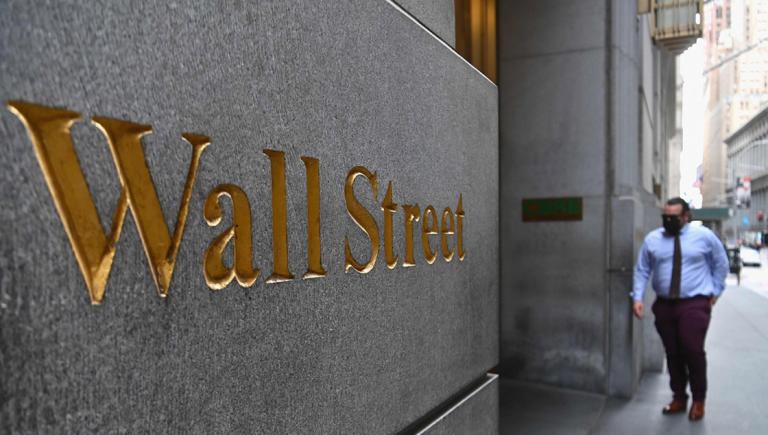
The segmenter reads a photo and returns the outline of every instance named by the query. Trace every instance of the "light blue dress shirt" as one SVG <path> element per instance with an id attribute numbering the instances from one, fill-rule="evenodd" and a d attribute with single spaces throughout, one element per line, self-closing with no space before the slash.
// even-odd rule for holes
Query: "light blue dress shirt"
<path id="1" fill-rule="evenodd" d="M 680 236 L 682 259 L 680 298 L 688 298 L 699 295 L 718 296 L 723 292 L 729 268 L 728 258 L 723 245 L 714 233 L 704 226 L 692 226 L 687 224 L 682 228 Z M 674 237 L 667 235 L 662 226 L 647 235 L 640 251 L 635 269 L 633 290 L 631 295 L 634 301 L 641 301 L 648 279 L 652 275 L 652 287 L 659 297 L 669 297 L 669 293 L 673 266 Z"/>

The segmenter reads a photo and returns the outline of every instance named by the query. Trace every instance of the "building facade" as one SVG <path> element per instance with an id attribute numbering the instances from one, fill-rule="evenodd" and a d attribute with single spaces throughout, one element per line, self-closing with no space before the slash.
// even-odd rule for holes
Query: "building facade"
<path id="1" fill-rule="evenodd" d="M 678 57 L 676 61 L 675 100 L 675 111 L 673 129 L 674 133 L 668 143 L 668 148 L 666 158 L 666 166 L 667 168 L 665 198 L 681 196 L 681 157 L 683 145 L 683 130 L 682 126 L 683 108 L 683 80 L 680 69 L 680 61 Z"/>
<path id="2" fill-rule="evenodd" d="M 727 206 L 726 188 L 733 182 L 727 178 L 726 168 L 727 154 L 724 139 L 732 134 L 768 104 L 768 46 L 765 42 L 768 34 L 768 3 L 758 0 L 716 0 L 707 3 L 704 8 L 705 81 L 705 119 L 703 175 L 702 193 L 704 206 Z"/>
<path id="3" fill-rule="evenodd" d="M 768 209 L 768 107 L 760 112 L 725 140 L 728 152 L 727 167 L 727 172 L 729 183 L 726 190 L 729 201 L 729 205 L 734 211 L 734 215 L 727 223 L 725 230 L 725 235 L 729 241 L 735 242 L 741 240 L 747 243 L 754 243 L 756 234 L 768 232 L 765 219 L 765 214 Z"/>

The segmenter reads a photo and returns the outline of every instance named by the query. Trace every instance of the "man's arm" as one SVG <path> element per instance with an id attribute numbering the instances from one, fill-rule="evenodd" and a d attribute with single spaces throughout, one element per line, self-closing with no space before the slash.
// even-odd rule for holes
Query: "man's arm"
<path id="1" fill-rule="evenodd" d="M 633 278 L 633 290 L 631 294 L 633 301 L 642 301 L 645 288 L 651 273 L 652 263 L 651 254 L 646 240 L 643 244 L 639 253 L 637 263 L 635 267 Z"/>
<path id="2" fill-rule="evenodd" d="M 720 240 L 711 232 L 709 234 L 709 240 L 712 251 L 710 258 L 710 267 L 714 290 L 714 297 L 716 298 L 720 296 L 724 290 L 725 286 L 725 280 L 730 270 L 729 265 L 728 257 L 724 247 Z"/>
<path id="3" fill-rule="evenodd" d="M 652 258 L 646 239 L 643 244 L 639 253 L 638 258 L 633 277 L 633 289 L 631 294 L 633 301 L 633 311 L 636 317 L 642 318 L 644 310 L 642 299 L 643 299 L 643 294 L 652 270 Z"/>

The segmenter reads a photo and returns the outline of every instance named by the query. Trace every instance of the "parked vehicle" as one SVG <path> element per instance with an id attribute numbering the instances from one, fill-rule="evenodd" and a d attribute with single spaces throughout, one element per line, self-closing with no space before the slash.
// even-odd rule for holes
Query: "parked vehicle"
<path id="1" fill-rule="evenodd" d="M 746 247 L 740 247 L 740 255 L 742 263 L 745 266 L 761 267 L 761 260 L 760 255 L 758 251 L 754 249 Z"/>

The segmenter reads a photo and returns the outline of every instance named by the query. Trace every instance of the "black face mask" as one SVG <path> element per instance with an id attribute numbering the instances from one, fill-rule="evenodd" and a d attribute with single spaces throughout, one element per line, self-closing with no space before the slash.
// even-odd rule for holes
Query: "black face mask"
<path id="1" fill-rule="evenodd" d="M 679 215 L 671 215 L 663 214 L 662 217 L 663 222 L 663 226 L 666 232 L 671 235 L 675 236 L 679 234 L 683 226 Z"/>

